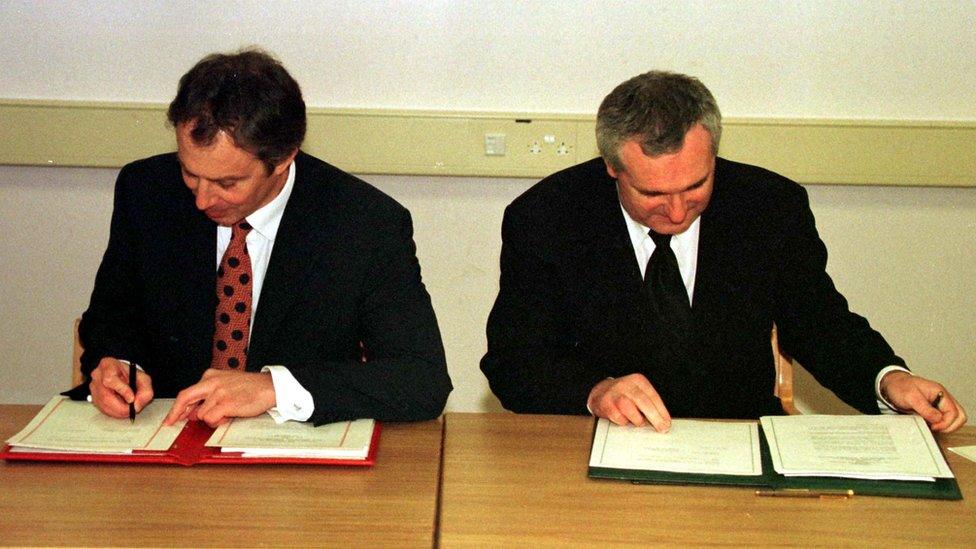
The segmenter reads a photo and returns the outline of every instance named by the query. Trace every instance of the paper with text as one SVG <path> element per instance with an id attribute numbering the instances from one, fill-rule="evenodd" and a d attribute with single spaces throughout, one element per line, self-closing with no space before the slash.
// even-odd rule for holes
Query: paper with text
<path id="1" fill-rule="evenodd" d="M 972 461 L 976 462 L 976 446 L 961 446 L 959 447 L 953 447 L 947 448 L 950 450 Z"/>
<path id="2" fill-rule="evenodd" d="M 682 473 L 737 475 L 749 476 L 762 474 L 759 438 L 757 426 L 755 422 L 723 422 L 677 419 L 672 421 L 671 430 L 667 433 L 658 433 L 651 427 L 619 426 L 602 417 L 598 422 L 594 437 L 589 467 L 664 471 Z"/>
<path id="3" fill-rule="evenodd" d="M 71 452 L 117 454 L 126 454 L 136 450 L 163 451 L 168 450 L 183 428 L 185 420 L 168 427 L 163 427 L 162 422 L 173 403 L 173 399 L 158 399 L 151 402 L 136 417 L 135 421 L 110 417 L 103 414 L 91 403 L 83 401 L 73 401 L 64 396 L 54 396 L 21 431 L 6 441 L 16 450 L 30 449 Z"/>
<path id="4" fill-rule="evenodd" d="M 770 451 L 775 472 L 789 476 L 830 476 L 868 479 L 929 480 L 954 477 L 924 420 L 917 415 L 874 416 L 800 415 L 796 416 L 767 416 L 760 419 Z"/>
<path id="5" fill-rule="evenodd" d="M 217 428 L 205 445 L 213 447 L 220 447 L 223 452 L 241 452 L 243 457 L 302 457 L 363 459 L 367 457 L 376 421 L 365 419 L 327 424 L 316 427 L 311 424 L 290 421 L 278 425 L 266 414 L 254 418 L 236 418 Z"/>

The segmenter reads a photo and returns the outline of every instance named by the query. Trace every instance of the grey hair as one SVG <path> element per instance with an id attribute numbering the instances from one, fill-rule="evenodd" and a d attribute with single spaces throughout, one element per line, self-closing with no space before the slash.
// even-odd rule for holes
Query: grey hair
<path id="1" fill-rule="evenodd" d="M 620 84 L 602 101 L 597 114 L 596 137 L 600 154 L 611 167 L 618 171 L 624 171 L 619 156 L 619 149 L 624 142 L 631 139 L 638 139 L 644 153 L 650 157 L 676 152 L 682 147 L 685 135 L 696 123 L 701 123 L 711 136 L 712 155 L 717 154 L 721 135 L 721 114 L 714 98 L 707 88 L 696 78 L 681 74 L 662 71 L 651 71 L 632 78 Z"/>

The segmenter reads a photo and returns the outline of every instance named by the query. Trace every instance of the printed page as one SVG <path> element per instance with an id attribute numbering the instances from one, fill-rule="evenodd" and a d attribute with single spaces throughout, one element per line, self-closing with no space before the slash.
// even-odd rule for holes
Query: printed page
<path id="1" fill-rule="evenodd" d="M 289 421 L 278 425 L 267 413 L 254 418 L 237 418 L 217 428 L 205 445 L 213 447 L 220 447 L 223 452 L 241 452 L 243 457 L 312 457 L 321 458 L 366 459 L 375 424 L 374 420 L 366 419 L 328 424 L 315 427 L 311 424 Z"/>
<path id="2" fill-rule="evenodd" d="M 126 454 L 136 450 L 164 451 L 168 450 L 183 428 L 185 420 L 169 427 L 163 427 L 162 422 L 173 403 L 173 399 L 157 399 L 152 402 L 136 416 L 135 420 L 112 418 L 103 414 L 91 403 L 82 401 L 73 401 L 63 396 L 54 396 L 29 423 L 26 427 L 7 441 L 16 450 L 31 449 L 53 451 L 85 453 Z"/>
<path id="3" fill-rule="evenodd" d="M 961 446 L 959 447 L 955 447 L 947 448 L 950 450 L 972 461 L 976 462 L 976 446 Z"/>
<path id="4" fill-rule="evenodd" d="M 682 473 L 713 474 L 750 476 L 762 474 L 760 449 L 757 425 L 753 422 L 727 422 L 674 419 L 669 433 L 658 433 L 651 427 L 619 426 L 601 417 L 597 424 L 589 466 L 594 467 L 662 471 Z"/>
<path id="5" fill-rule="evenodd" d="M 867 479 L 922 480 L 932 481 L 936 478 L 949 478 L 953 476 L 923 418 L 914 415 L 884 416 L 854 416 L 803 415 L 799 416 L 768 416 L 760 419 L 770 450 L 774 468 L 778 473 L 789 476 L 830 476 Z"/>

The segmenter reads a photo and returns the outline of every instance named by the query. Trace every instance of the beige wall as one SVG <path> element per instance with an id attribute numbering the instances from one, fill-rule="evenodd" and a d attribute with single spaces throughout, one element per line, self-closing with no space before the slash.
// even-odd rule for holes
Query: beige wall
<path id="1" fill-rule="evenodd" d="M 830 250 L 829 270 L 855 309 L 869 318 L 917 373 L 944 381 L 969 409 L 976 412 L 976 348 L 973 329 L 976 318 L 976 189 L 808 186 L 819 229 Z M 94 275 L 106 242 L 115 170 L 0 167 L 0 319 L 0 403 L 41 402 L 68 385 L 71 321 L 85 308 Z M 368 180 L 406 205 L 413 212 L 419 257 L 441 326 L 454 388 L 448 410 L 467 411 L 499 409 L 477 364 L 485 349 L 484 324 L 497 290 L 500 221 L 504 206 L 531 184 L 532 180 L 366 176 Z M 802 377 L 799 382 L 800 404 L 808 410 L 834 410 L 830 396 Z"/>

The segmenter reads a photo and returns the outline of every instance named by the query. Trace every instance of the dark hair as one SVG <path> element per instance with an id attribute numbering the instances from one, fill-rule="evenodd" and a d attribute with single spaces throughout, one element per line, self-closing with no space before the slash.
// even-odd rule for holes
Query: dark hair
<path id="1" fill-rule="evenodd" d="M 204 57 L 180 79 L 177 95 L 169 106 L 167 114 L 169 121 L 174 127 L 186 123 L 195 124 L 190 133 L 194 142 L 204 145 L 212 143 L 218 132 L 223 131 L 230 135 L 237 146 L 253 154 L 264 163 L 269 173 L 302 144 L 306 129 L 306 113 L 300 87 L 278 60 L 262 50 L 250 48 L 229 54 L 216 53 Z"/>
<path id="2" fill-rule="evenodd" d="M 623 170 L 619 157 L 619 149 L 624 141 L 635 138 L 639 140 L 644 153 L 650 157 L 678 151 L 682 147 L 685 135 L 696 123 L 701 123 L 710 134 L 712 154 L 717 154 L 721 135 L 721 115 L 714 97 L 698 79 L 685 75 L 661 71 L 651 71 L 631 78 L 619 85 L 602 101 L 597 114 L 596 137 L 601 155 L 610 166 L 617 170 Z"/>

